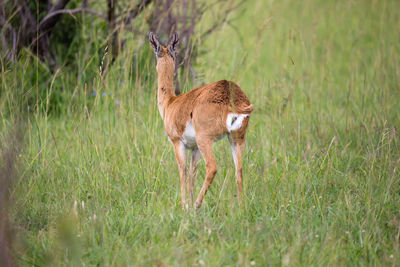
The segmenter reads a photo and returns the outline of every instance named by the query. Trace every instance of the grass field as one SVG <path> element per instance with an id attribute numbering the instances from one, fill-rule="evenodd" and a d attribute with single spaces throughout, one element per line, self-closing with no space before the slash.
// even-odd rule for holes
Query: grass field
<path id="1" fill-rule="evenodd" d="M 33 95 L 41 90 L 46 96 L 38 109 L 31 109 L 24 129 L 25 135 L 23 149 L 18 157 L 18 176 L 11 193 L 10 221 L 15 235 L 14 250 L 18 265 L 51 265 L 162 266 L 181 265 L 208 266 L 323 265 L 334 266 L 375 265 L 398 266 L 400 262 L 400 141 L 399 137 L 400 115 L 400 3 L 396 1 L 273 1 L 251 0 L 234 13 L 233 27 L 226 25 L 201 45 L 209 52 L 199 57 L 195 65 L 200 77 L 189 84 L 184 89 L 222 79 L 237 81 L 256 109 L 251 117 L 243 163 L 244 183 L 243 204 L 239 206 L 235 196 L 234 166 L 228 141 L 224 139 L 213 146 L 218 166 L 218 172 L 200 210 L 184 212 L 180 206 L 179 176 L 172 147 L 164 134 L 163 124 L 157 109 L 155 59 L 147 43 L 128 42 L 123 54 L 115 63 L 107 76 L 101 77 L 96 71 L 85 67 L 94 59 L 86 50 L 76 56 L 80 62 L 79 75 L 64 68 L 52 75 L 29 55 L 25 55 L 15 66 L 1 69 L 3 93 L 0 102 L 0 139 L 4 143 L 15 118 L 14 94 Z M 205 173 L 202 161 L 196 181 L 195 192 L 199 192 Z M 58 112 L 46 112 L 57 98 L 64 101 L 54 109 Z M 94 32 L 89 28 L 82 31 L 82 37 Z"/>

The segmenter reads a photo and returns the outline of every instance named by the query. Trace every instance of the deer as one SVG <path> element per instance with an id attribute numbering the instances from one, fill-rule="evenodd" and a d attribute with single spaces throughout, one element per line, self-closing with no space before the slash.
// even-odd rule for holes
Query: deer
<path id="1" fill-rule="evenodd" d="M 166 46 L 163 44 L 154 33 L 150 31 L 149 36 L 150 44 L 156 54 L 158 81 L 157 99 L 159 112 L 164 123 L 166 135 L 173 146 L 180 177 L 181 203 L 183 209 L 188 208 L 186 200 L 186 188 L 190 196 L 190 205 L 193 206 L 193 189 L 198 165 L 201 155 L 205 162 L 206 173 L 204 181 L 195 203 L 197 210 L 201 207 L 204 197 L 212 183 L 217 171 L 216 161 L 212 149 L 213 143 L 226 135 L 229 140 L 235 166 L 235 179 L 239 204 L 242 198 L 242 159 L 246 133 L 250 116 L 254 108 L 245 94 L 237 84 L 231 81 L 223 80 L 204 85 L 179 95 L 175 95 L 174 79 L 176 60 L 176 53 L 180 39 L 175 31 Z M 188 180 L 186 169 L 187 151 L 191 152 Z"/>

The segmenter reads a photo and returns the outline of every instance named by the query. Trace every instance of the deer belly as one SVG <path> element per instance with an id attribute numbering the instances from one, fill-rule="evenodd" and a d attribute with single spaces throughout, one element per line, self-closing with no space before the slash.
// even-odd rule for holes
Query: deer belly
<path id="1" fill-rule="evenodd" d="M 191 121 L 190 120 L 187 124 L 183 134 L 182 135 L 182 141 L 186 149 L 193 149 L 197 148 L 196 135 L 194 128 Z"/>

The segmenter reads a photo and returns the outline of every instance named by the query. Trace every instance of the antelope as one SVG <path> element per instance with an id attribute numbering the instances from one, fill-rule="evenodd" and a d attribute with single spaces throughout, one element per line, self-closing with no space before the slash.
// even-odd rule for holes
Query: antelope
<path id="1" fill-rule="evenodd" d="M 245 94 L 237 84 L 231 81 L 222 80 L 196 88 L 184 94 L 176 95 L 173 81 L 176 61 L 176 52 L 179 42 L 178 34 L 174 33 L 167 45 L 162 44 L 154 33 L 150 32 L 149 37 L 150 44 L 154 50 L 157 60 L 156 68 L 158 75 L 158 89 L 157 96 L 159 112 L 164 122 L 166 134 L 173 145 L 180 176 L 181 204 L 183 208 L 187 208 L 185 187 L 186 179 L 186 154 L 187 150 L 191 151 L 191 155 L 187 187 L 190 197 L 190 204 L 193 205 L 193 190 L 196 173 L 201 154 L 205 160 L 206 173 L 204 182 L 196 200 L 196 208 L 200 208 L 204 197 L 216 174 L 217 168 L 212 149 L 213 143 L 224 136 L 228 136 L 235 165 L 235 178 L 239 203 L 241 202 L 242 186 L 242 158 L 245 140 L 245 135 L 253 108 Z"/>

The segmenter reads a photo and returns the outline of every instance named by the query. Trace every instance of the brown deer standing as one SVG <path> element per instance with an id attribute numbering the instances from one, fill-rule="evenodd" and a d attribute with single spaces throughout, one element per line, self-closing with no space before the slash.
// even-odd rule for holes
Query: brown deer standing
<path id="1" fill-rule="evenodd" d="M 149 40 L 157 56 L 158 88 L 158 108 L 164 123 L 166 132 L 173 146 L 180 174 L 181 196 L 182 207 L 187 207 L 185 196 L 186 168 L 186 150 L 192 150 L 189 172 L 189 181 L 187 187 L 190 197 L 191 204 L 193 204 L 193 189 L 196 172 L 201 153 L 205 161 L 206 167 L 206 176 L 201 190 L 196 201 L 197 209 L 201 206 L 204 196 L 210 186 L 217 171 L 216 163 L 212 149 L 212 144 L 226 134 L 229 139 L 236 169 L 235 173 L 238 197 L 240 202 L 242 189 L 242 166 L 241 162 L 245 139 L 245 134 L 248 126 L 249 118 L 253 108 L 245 94 L 238 85 L 233 82 L 224 80 L 201 86 L 187 93 L 176 96 L 173 81 L 175 66 L 175 52 L 179 42 L 178 36 L 175 32 L 167 46 L 160 44 L 155 33 L 149 33 Z"/>

